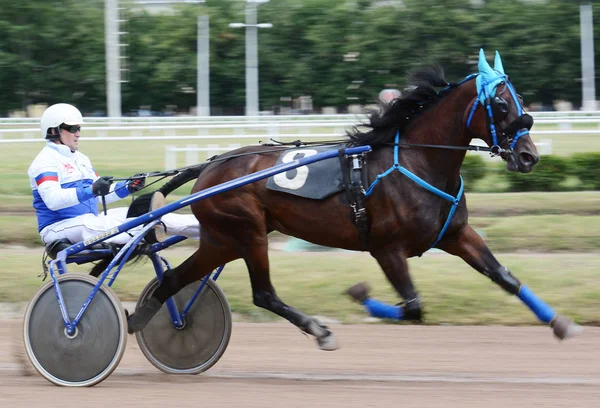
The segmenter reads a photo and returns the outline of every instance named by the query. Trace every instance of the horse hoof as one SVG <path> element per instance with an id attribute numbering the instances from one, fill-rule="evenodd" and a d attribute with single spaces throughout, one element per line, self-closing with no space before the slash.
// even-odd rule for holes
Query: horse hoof
<path id="1" fill-rule="evenodd" d="M 570 337 L 575 337 L 583 333 L 583 327 L 575 323 L 569 319 L 562 316 L 558 316 L 552 325 L 553 331 L 555 336 L 560 340 L 566 339 Z"/>
<path id="2" fill-rule="evenodd" d="M 134 334 L 136 330 L 135 329 L 135 324 L 131 322 L 132 318 L 129 316 L 127 316 L 127 324 L 128 328 L 127 329 L 129 334 Z"/>
<path id="3" fill-rule="evenodd" d="M 152 297 L 146 301 L 143 306 L 131 315 L 127 317 L 128 329 L 128 333 L 132 334 L 145 328 L 145 327 L 155 314 L 159 311 L 163 304 L 155 298 Z"/>
<path id="4" fill-rule="evenodd" d="M 361 304 L 366 300 L 370 291 L 369 285 L 365 282 L 361 282 L 354 285 L 346 290 L 346 294 L 351 297 L 351 299 Z"/>
<path id="5" fill-rule="evenodd" d="M 330 331 L 329 334 L 323 337 L 317 338 L 318 345 L 321 350 L 328 351 L 333 351 L 338 349 L 339 347 L 337 341 L 334 334 Z"/>
<path id="6" fill-rule="evenodd" d="M 128 312 L 126 313 L 127 319 L 127 329 L 129 334 L 133 334 L 138 331 L 142 330 L 145 326 L 145 325 L 142 321 L 141 317 L 139 313 L 135 313 L 131 315 L 130 316 Z"/>
<path id="7" fill-rule="evenodd" d="M 338 347 L 337 341 L 334 334 L 330 331 L 326 325 L 322 324 L 318 321 L 316 319 L 312 319 L 309 323 L 307 329 L 305 329 L 305 332 L 311 334 L 316 338 L 318 345 L 321 350 L 330 351 L 336 350 Z"/>
<path id="8" fill-rule="evenodd" d="M 127 309 L 124 309 L 126 318 L 127 328 L 129 334 L 134 334 L 134 331 L 132 326 L 130 322 L 131 315 Z"/>

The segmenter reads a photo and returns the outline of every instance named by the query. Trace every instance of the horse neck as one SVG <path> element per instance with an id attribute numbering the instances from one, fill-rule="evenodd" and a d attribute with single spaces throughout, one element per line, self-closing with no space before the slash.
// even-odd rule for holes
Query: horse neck
<path id="1" fill-rule="evenodd" d="M 446 146 L 468 146 L 471 140 L 470 134 L 465 123 L 466 118 L 465 113 L 473 100 L 475 93 L 475 81 L 468 81 L 450 93 L 433 108 L 419 117 L 403 138 L 402 143 L 426 144 Z M 461 166 L 467 150 L 431 148 L 423 148 L 410 148 L 403 151 L 401 157 L 406 160 L 418 171 L 425 171 L 430 175 L 437 175 L 443 179 L 458 178 Z"/>

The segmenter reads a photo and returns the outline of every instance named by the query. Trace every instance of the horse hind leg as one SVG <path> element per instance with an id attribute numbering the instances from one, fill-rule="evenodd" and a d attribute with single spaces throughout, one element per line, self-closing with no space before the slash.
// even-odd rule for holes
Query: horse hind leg
<path id="1" fill-rule="evenodd" d="M 207 240 L 200 244 L 200 248 L 180 265 L 165 272 L 161 282 L 147 302 L 137 311 L 133 314 L 128 316 L 128 332 L 131 334 L 143 329 L 157 312 L 158 312 L 166 300 L 177 293 L 187 285 L 202 278 L 219 266 L 223 265 L 235 259 L 240 258 L 230 248 L 220 247 L 219 248 L 206 244 Z"/>
<path id="2" fill-rule="evenodd" d="M 267 244 L 267 242 L 250 246 L 245 248 L 245 254 L 244 259 L 248 268 L 252 288 L 253 298 L 253 303 L 257 306 L 270 311 L 286 319 L 306 333 L 314 336 L 320 349 L 328 351 L 336 350 L 339 346 L 333 333 L 323 324 L 316 319 L 307 315 L 301 311 L 284 303 L 277 295 L 270 279 Z"/>

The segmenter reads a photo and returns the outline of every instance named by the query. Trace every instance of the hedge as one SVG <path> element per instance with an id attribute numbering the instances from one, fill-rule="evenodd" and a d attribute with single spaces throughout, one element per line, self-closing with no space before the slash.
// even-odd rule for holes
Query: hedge
<path id="1" fill-rule="evenodd" d="M 594 153 L 579 153 L 572 155 L 570 159 L 568 160 L 569 174 L 578 178 L 581 183 L 581 189 L 588 190 L 600 190 L 600 153 Z"/>
<path id="2" fill-rule="evenodd" d="M 465 183 L 465 189 L 472 189 L 475 182 L 485 177 L 487 171 L 485 163 L 483 159 L 480 155 L 466 155 L 461 168 L 461 174 Z"/>
<path id="3" fill-rule="evenodd" d="M 473 191 L 475 183 L 494 172 L 494 181 L 498 191 L 524 192 L 533 191 L 563 191 L 586 190 L 600 190 L 600 153 L 593 152 L 591 153 L 578 153 L 567 157 L 563 156 L 547 155 L 542 156 L 540 162 L 536 164 L 531 172 L 526 174 L 509 172 L 506 169 L 506 164 L 498 160 L 490 164 L 485 162 L 481 155 L 467 155 L 461 168 L 461 173 L 465 182 L 465 189 Z M 505 183 L 498 183 L 497 180 L 505 180 Z"/>
<path id="4" fill-rule="evenodd" d="M 559 156 L 548 155 L 544 157 L 536 164 L 531 172 L 526 174 L 514 172 L 506 172 L 506 177 L 509 183 L 510 191 L 518 192 L 521 191 L 559 191 L 564 189 L 560 184 L 566 180 L 568 175 L 567 171 L 568 165 L 567 159 Z"/>

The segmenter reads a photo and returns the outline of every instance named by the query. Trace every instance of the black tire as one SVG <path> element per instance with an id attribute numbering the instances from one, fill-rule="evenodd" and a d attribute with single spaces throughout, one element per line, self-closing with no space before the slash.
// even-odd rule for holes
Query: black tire
<path id="1" fill-rule="evenodd" d="M 166 305 L 161 308 L 144 329 L 135 333 L 137 341 L 144 356 L 158 369 L 168 374 L 199 374 L 209 369 L 222 357 L 228 345 L 230 339 L 232 326 L 232 318 L 230 308 L 225 295 L 215 281 L 209 279 L 202 291 L 192 306 L 186 318 L 182 329 L 175 329 Z M 185 287 L 174 296 L 175 301 L 180 312 L 191 298 L 202 281 L 196 281 Z M 147 301 L 158 285 L 158 281 L 155 277 L 143 290 L 137 303 L 136 310 Z"/>
<path id="2" fill-rule="evenodd" d="M 107 378 L 118 365 L 126 348 L 127 336 L 127 323 L 125 313 L 119 300 L 110 287 L 102 285 L 81 319 L 73 336 L 68 336 L 60 310 L 53 285 L 51 281 L 44 285 L 35 293 L 26 310 L 23 325 L 23 335 L 26 353 L 36 370 L 45 378 L 56 385 L 78 387 L 95 385 Z M 95 277 L 78 274 L 67 274 L 57 277 L 70 320 L 74 318 L 98 281 Z"/>

